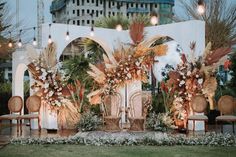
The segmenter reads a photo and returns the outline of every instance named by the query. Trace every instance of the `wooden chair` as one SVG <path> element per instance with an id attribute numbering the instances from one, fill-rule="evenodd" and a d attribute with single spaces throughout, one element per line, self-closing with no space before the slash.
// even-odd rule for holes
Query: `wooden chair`
<path id="1" fill-rule="evenodd" d="M 219 99 L 218 104 L 218 108 L 220 111 L 221 115 L 217 117 L 216 118 L 216 127 L 219 121 L 220 122 L 227 122 L 232 123 L 233 133 L 235 133 L 234 124 L 234 123 L 236 120 L 236 116 L 233 115 L 235 107 L 235 102 L 233 97 L 228 95 L 224 95 L 226 96 L 223 96 Z M 223 126 L 221 123 L 221 133 L 223 133 Z"/>
<path id="2" fill-rule="evenodd" d="M 145 92 L 140 91 L 133 93 L 130 98 L 129 102 L 128 113 L 128 117 L 130 124 L 130 131 L 144 131 L 145 129 L 146 115 L 147 117 L 149 106 L 150 108 L 151 100 L 151 93 L 149 92 Z M 139 103 L 139 108 L 138 106 Z"/>
<path id="3" fill-rule="evenodd" d="M 38 127 L 39 131 L 41 130 L 40 119 L 40 112 L 41 102 L 41 98 L 38 96 L 35 95 L 28 97 L 26 101 L 26 106 L 27 108 L 29 113 L 24 115 L 19 116 L 20 122 L 20 128 L 22 133 L 22 120 L 25 119 L 29 119 L 30 128 L 31 130 L 31 119 L 37 119 L 38 121 Z"/>
<path id="4" fill-rule="evenodd" d="M 103 98 L 103 108 L 102 106 L 103 121 L 105 125 L 105 130 L 109 131 L 113 131 L 120 130 L 121 127 L 122 129 L 122 125 L 120 128 L 121 111 L 121 101 L 122 103 L 121 95 L 118 93 L 116 93 L 112 95 L 108 95 Z"/>
<path id="5" fill-rule="evenodd" d="M 192 109 L 194 113 L 201 113 L 205 112 L 205 111 L 207 107 L 207 103 L 206 98 L 202 95 L 197 95 L 192 98 L 191 103 Z M 203 121 L 204 123 L 204 129 L 206 134 L 207 130 L 207 126 L 208 118 L 206 115 L 198 115 L 192 114 L 194 115 L 190 115 L 187 120 L 187 130 L 189 130 L 188 125 L 188 121 L 191 120 L 193 121 L 193 134 L 195 131 L 195 122 L 198 121 Z"/>
<path id="6" fill-rule="evenodd" d="M 0 116 L 0 123 L 1 125 L 1 121 L 4 120 L 10 120 L 10 127 L 12 124 L 12 120 L 17 120 L 17 133 L 19 130 L 19 121 L 18 117 L 21 115 L 21 111 L 23 106 L 23 99 L 19 96 L 13 96 L 9 99 L 8 104 L 8 108 L 10 112 L 10 114 Z"/>

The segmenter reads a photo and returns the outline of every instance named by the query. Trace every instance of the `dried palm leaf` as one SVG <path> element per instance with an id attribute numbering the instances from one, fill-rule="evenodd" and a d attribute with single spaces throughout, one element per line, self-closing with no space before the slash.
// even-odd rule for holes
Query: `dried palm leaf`
<path id="1" fill-rule="evenodd" d="M 168 46 L 166 45 L 161 44 L 163 45 L 158 45 L 152 48 L 155 55 L 156 56 L 161 56 L 166 55 L 168 48 Z"/>
<path id="2" fill-rule="evenodd" d="M 142 23 L 138 22 L 134 22 L 130 25 L 130 29 L 129 33 L 132 40 L 135 45 L 136 45 L 143 41 L 144 35 L 144 23 L 140 22 Z"/>
<path id="3" fill-rule="evenodd" d="M 42 53 L 42 57 L 46 65 L 45 66 L 45 67 L 50 68 L 55 67 L 57 63 L 56 54 L 56 44 L 54 43 L 52 43 L 50 44 L 46 47 Z"/>
<path id="4" fill-rule="evenodd" d="M 213 63 L 217 63 L 222 57 L 230 53 L 232 49 L 230 48 L 232 47 L 227 47 L 229 48 L 219 48 L 213 51 L 211 52 L 213 53 L 208 54 L 205 59 L 205 64 L 208 65 L 212 65 Z"/>
<path id="5" fill-rule="evenodd" d="M 205 48 L 204 52 L 202 56 L 203 61 L 205 61 L 207 57 L 207 56 L 211 54 L 211 42 L 209 42 Z"/>

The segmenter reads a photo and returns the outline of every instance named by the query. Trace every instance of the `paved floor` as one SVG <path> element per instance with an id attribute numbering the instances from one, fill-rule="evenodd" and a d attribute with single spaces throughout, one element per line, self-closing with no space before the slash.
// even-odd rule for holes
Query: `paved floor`
<path id="1" fill-rule="evenodd" d="M 78 132 L 75 130 L 59 130 L 56 132 L 48 133 L 46 129 L 42 129 L 40 132 L 37 130 L 30 130 L 29 126 L 23 125 L 22 128 L 22 133 L 17 133 L 17 129 L 16 125 L 13 124 L 13 125 L 11 128 L 8 124 L 8 127 L 5 123 L 1 129 L 0 127 L 0 148 L 9 143 L 10 140 L 14 137 L 56 137 L 61 136 L 59 137 L 64 137 L 72 135 L 74 135 Z"/>

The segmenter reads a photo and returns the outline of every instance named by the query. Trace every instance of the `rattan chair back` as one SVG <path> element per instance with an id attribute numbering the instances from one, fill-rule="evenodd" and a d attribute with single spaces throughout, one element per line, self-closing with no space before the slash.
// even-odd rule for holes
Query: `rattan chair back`
<path id="1" fill-rule="evenodd" d="M 221 97 L 218 102 L 218 107 L 221 113 L 221 114 L 226 115 L 230 115 L 234 113 L 234 106 L 235 104 L 234 99 L 233 97 L 228 95 L 225 95 Z"/>
<path id="2" fill-rule="evenodd" d="M 205 111 L 207 107 L 207 103 L 206 98 L 202 95 L 197 95 L 193 97 L 191 101 L 191 105 L 194 112 L 201 113 Z"/>
<path id="3" fill-rule="evenodd" d="M 11 113 L 21 112 L 23 105 L 23 99 L 19 96 L 13 96 L 9 99 L 8 103 L 8 107 Z"/>
<path id="4" fill-rule="evenodd" d="M 112 95 L 107 95 L 103 98 L 104 110 L 106 111 L 104 111 L 106 116 L 119 116 L 121 105 L 122 99 L 120 94 L 119 93 L 115 93 Z"/>
<path id="5" fill-rule="evenodd" d="M 41 98 L 38 96 L 34 95 L 29 97 L 28 97 L 26 102 L 26 106 L 29 112 L 39 112 L 41 104 Z"/>

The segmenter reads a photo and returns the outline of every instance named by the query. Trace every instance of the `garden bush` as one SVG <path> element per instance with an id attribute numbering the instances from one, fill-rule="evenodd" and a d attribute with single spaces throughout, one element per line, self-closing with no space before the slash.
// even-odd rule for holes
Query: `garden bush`
<path id="1" fill-rule="evenodd" d="M 84 113 L 81 118 L 78 124 L 78 130 L 83 132 L 84 131 L 92 131 L 98 129 L 99 127 L 102 123 L 101 118 L 93 113 L 94 112 L 87 112 L 89 113 Z"/>

